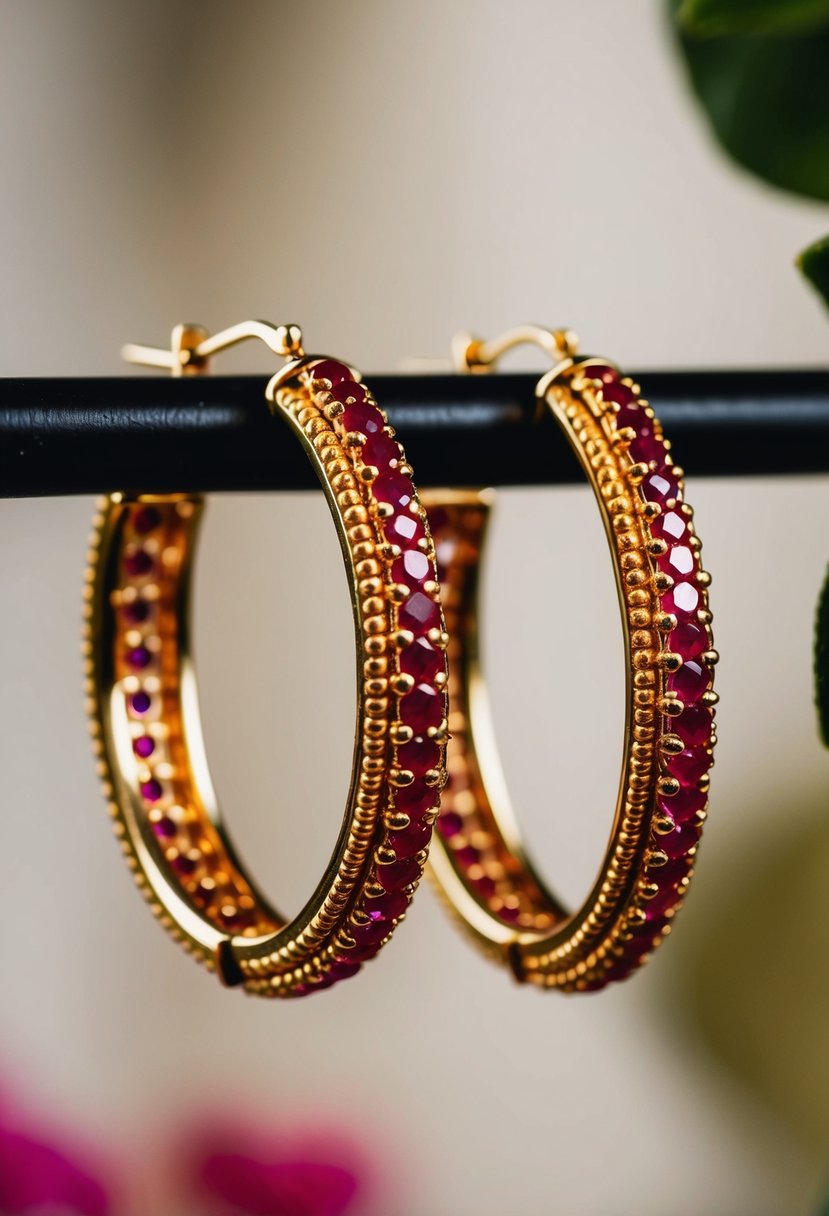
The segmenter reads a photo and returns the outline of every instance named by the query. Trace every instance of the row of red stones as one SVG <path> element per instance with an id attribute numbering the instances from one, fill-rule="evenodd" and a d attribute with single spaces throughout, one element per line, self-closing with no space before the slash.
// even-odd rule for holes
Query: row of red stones
<path id="1" fill-rule="evenodd" d="M 392 631 L 405 631 L 411 638 L 399 653 L 399 672 L 413 680 L 412 687 L 398 697 L 397 722 L 411 738 L 395 746 L 393 767 L 410 777 L 410 783 L 394 787 L 387 811 L 397 824 L 407 817 L 407 825 L 383 831 L 364 888 L 351 914 L 347 930 L 355 945 L 337 949 L 333 964 L 312 987 L 327 986 L 356 972 L 364 962 L 375 956 L 405 912 L 424 868 L 440 793 L 433 776 L 444 768 L 445 746 L 433 737 L 446 718 L 446 659 L 443 647 L 434 644 L 444 625 L 436 596 L 437 574 L 428 541 L 428 532 L 402 450 L 364 384 L 358 383 L 347 366 L 327 359 L 313 366 L 311 375 L 314 385 L 322 389 L 319 399 L 333 417 L 334 424 L 360 472 L 369 471 L 369 493 L 378 510 L 378 521 L 390 558 L 390 582 L 398 591 Z"/>
<path id="2" fill-rule="evenodd" d="M 685 896 L 704 820 L 708 797 L 708 773 L 713 763 L 714 723 L 710 693 L 714 673 L 703 657 L 712 649 L 706 589 L 700 582 L 700 546 L 693 529 L 692 513 L 683 501 L 683 487 L 655 416 L 629 380 L 623 380 L 619 371 L 609 366 L 589 365 L 581 370 L 598 385 L 602 402 L 611 403 L 615 411 L 607 416 L 615 433 L 628 442 L 627 451 L 632 463 L 648 465 L 639 487 L 640 500 L 660 509 L 647 523 L 651 539 L 664 543 L 665 550 L 652 558 L 654 575 L 669 576 L 658 581 L 660 609 L 676 621 L 667 636 L 665 648 L 679 664 L 665 679 L 666 704 L 673 711 L 663 718 L 658 738 L 673 734 L 682 741 L 683 750 L 662 759 L 663 774 L 675 779 L 679 789 L 670 795 L 658 793 L 646 858 L 646 874 L 640 913 L 632 922 L 630 936 L 613 963 L 588 987 L 600 987 L 608 982 L 626 978 L 661 939 Z"/>
<path id="3" fill-rule="evenodd" d="M 138 765 L 139 787 L 149 821 L 173 875 L 203 913 L 232 933 L 248 934 L 260 931 L 255 902 L 248 889 L 215 865 L 215 852 L 204 836 L 201 820 L 176 802 L 165 730 L 155 729 L 154 724 L 163 722 L 160 670 L 162 645 L 157 619 L 161 608 L 159 583 L 162 578 L 161 555 L 165 534 L 165 507 L 145 504 L 130 508 L 124 527 L 124 543 L 121 554 L 122 584 L 117 594 L 120 618 L 116 632 L 116 665 L 126 671 L 127 709 L 133 724 L 133 749 Z"/>

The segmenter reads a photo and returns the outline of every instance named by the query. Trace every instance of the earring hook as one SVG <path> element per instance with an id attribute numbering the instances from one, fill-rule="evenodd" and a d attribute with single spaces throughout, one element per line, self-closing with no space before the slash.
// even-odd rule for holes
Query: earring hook
<path id="1" fill-rule="evenodd" d="M 202 326 L 190 324 L 179 324 L 172 329 L 170 350 L 137 344 L 126 344 L 121 351 L 122 358 L 128 363 L 168 370 L 175 376 L 200 374 L 206 371 L 210 357 L 247 340 L 260 340 L 274 353 L 288 360 L 302 358 L 305 354 L 302 344 L 302 332 L 299 326 L 292 324 L 276 325 L 262 320 L 250 320 L 239 323 L 212 335 Z"/>
<path id="2" fill-rule="evenodd" d="M 492 370 L 503 355 L 513 348 L 526 344 L 537 346 L 555 362 L 572 357 L 577 353 L 579 340 L 575 331 L 571 329 L 552 329 L 535 325 L 525 325 L 510 329 L 494 339 L 486 341 L 463 332 L 456 335 L 451 344 L 452 360 L 457 371 L 480 374 Z"/>

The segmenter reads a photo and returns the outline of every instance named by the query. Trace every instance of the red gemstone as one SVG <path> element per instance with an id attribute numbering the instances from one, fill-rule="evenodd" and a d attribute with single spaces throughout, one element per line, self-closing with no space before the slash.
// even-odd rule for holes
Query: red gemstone
<path id="1" fill-rule="evenodd" d="M 426 634 L 431 630 L 440 627 L 440 611 L 437 602 L 421 590 L 410 594 L 398 610 L 398 624 L 400 628 L 413 632 L 419 638 Z"/>
<path id="2" fill-rule="evenodd" d="M 190 875 L 195 871 L 197 864 L 197 858 L 189 855 L 178 853 L 175 857 L 172 862 L 173 867 L 180 873 L 184 875 Z M 234 919 L 237 911 L 234 908 Z"/>
<path id="3" fill-rule="evenodd" d="M 690 582 L 685 581 L 676 583 L 673 588 L 661 597 L 661 606 L 665 612 L 677 617 L 678 621 L 685 619 L 692 619 L 696 617 L 698 611 L 702 604 L 702 597 L 700 591 L 696 585 Z"/>
<path id="4" fill-rule="evenodd" d="M 382 434 L 385 423 L 382 415 L 376 407 L 364 401 L 360 401 L 346 405 L 342 417 L 343 426 L 347 432 L 359 432 L 367 437 Z"/>
<path id="5" fill-rule="evenodd" d="M 685 579 L 692 574 L 696 566 L 696 561 L 692 550 L 687 545 L 672 545 L 667 552 L 657 558 L 657 563 L 660 569 L 671 576 L 675 581 Z"/>
<path id="6" fill-rule="evenodd" d="M 668 862 L 650 875 L 651 880 L 660 886 L 671 885 L 677 886 L 689 873 L 693 862 L 684 856 L 668 861 Z"/>
<path id="7" fill-rule="evenodd" d="M 622 406 L 629 406 L 637 402 L 637 397 L 631 388 L 616 380 L 603 383 L 602 388 L 602 396 L 604 401 L 614 402 Z"/>
<path id="8" fill-rule="evenodd" d="M 403 511 L 384 522 L 383 526 L 385 535 L 388 542 L 404 548 L 414 545 L 419 540 L 425 537 L 425 528 L 421 519 L 407 511 Z"/>
<path id="9" fill-rule="evenodd" d="M 683 541 L 690 530 L 687 519 L 674 509 L 663 512 L 649 524 L 652 537 L 665 540 L 668 544 Z"/>
<path id="10" fill-rule="evenodd" d="M 150 615 L 151 605 L 147 600 L 141 599 L 136 599 L 125 605 L 123 610 L 126 618 L 132 623 L 140 624 L 146 622 Z"/>
<path id="11" fill-rule="evenodd" d="M 444 698 L 433 686 L 421 682 L 408 694 L 400 699 L 400 719 L 406 725 L 410 726 L 416 735 L 424 734 L 429 728 L 439 726 L 444 716 Z"/>
<path id="12" fill-rule="evenodd" d="M 144 646 L 139 646 L 132 649 L 128 652 L 127 659 L 130 666 L 136 669 L 140 670 L 149 666 L 152 660 L 151 652 Z"/>
<path id="13" fill-rule="evenodd" d="M 664 813 L 670 816 L 676 823 L 683 824 L 689 822 L 694 819 L 698 812 L 704 809 L 707 803 L 707 795 L 701 791 L 692 787 L 682 789 L 672 797 L 659 799 L 659 809 Z M 659 872 L 661 882 L 661 868 Z"/>
<path id="14" fill-rule="evenodd" d="M 608 384 L 619 379 L 620 374 L 618 370 L 607 365 L 601 364 L 593 364 L 589 365 L 583 365 L 578 369 L 587 377 Z"/>
<path id="15" fill-rule="evenodd" d="M 496 888 L 496 882 L 486 874 L 474 880 L 475 889 L 485 898 L 489 898 L 495 894 Z"/>
<path id="16" fill-rule="evenodd" d="M 655 896 L 645 902 L 643 906 L 646 917 L 649 922 L 660 918 L 678 902 L 679 898 L 676 887 L 672 884 L 661 887 Z"/>
<path id="17" fill-rule="evenodd" d="M 633 428 L 638 434 L 650 432 L 650 420 L 639 403 L 631 404 L 623 404 L 615 416 L 616 425 L 618 429 Z"/>
<path id="18" fill-rule="evenodd" d="M 127 553 L 124 559 L 124 568 L 129 575 L 135 577 L 146 575 L 153 569 L 154 564 L 152 556 L 143 548 L 138 548 Z"/>
<path id="19" fill-rule="evenodd" d="M 668 469 L 651 471 L 641 484 L 641 488 L 644 498 L 648 501 L 660 504 L 669 502 L 679 497 L 679 482 Z"/>
<path id="20" fill-rule="evenodd" d="M 399 891 L 417 881 L 420 876 L 422 868 L 417 861 L 412 858 L 407 858 L 390 864 L 378 865 L 375 871 L 378 883 L 388 892 L 394 892 Z"/>
<path id="21" fill-rule="evenodd" d="M 353 376 L 349 368 L 342 363 L 334 360 L 322 360 L 312 367 L 311 374 L 314 380 L 327 380 L 332 387 L 344 381 L 353 381 Z"/>
<path id="22" fill-rule="evenodd" d="M 436 787 L 427 786 L 423 780 L 415 779 L 410 785 L 397 788 L 395 792 L 395 808 L 410 816 L 413 821 L 419 820 L 430 811 L 435 811 L 439 798 L 439 792 Z"/>
<path id="23" fill-rule="evenodd" d="M 396 441 L 382 432 L 368 435 L 360 451 L 361 460 L 366 464 L 375 467 L 381 472 L 395 466 L 401 459 L 400 448 Z"/>
<path id="24" fill-rule="evenodd" d="M 150 708 L 152 703 L 151 698 L 145 691 L 139 691 L 132 696 L 130 700 L 130 706 L 133 712 L 140 715 L 145 714 Z"/>
<path id="25" fill-rule="evenodd" d="M 430 560 L 425 553 L 415 548 L 404 552 L 394 563 L 392 567 L 392 578 L 395 583 L 403 584 L 411 588 L 415 588 L 434 578 L 434 571 Z"/>
<path id="26" fill-rule="evenodd" d="M 696 845 L 700 838 L 701 830 L 694 824 L 686 823 L 677 826 L 675 830 L 667 835 L 659 837 L 659 848 L 665 852 L 670 858 L 675 859 L 683 856 Z"/>
<path id="27" fill-rule="evenodd" d="M 390 933 L 391 927 L 388 922 L 380 920 L 371 920 L 365 923 L 358 925 L 352 923 L 349 928 L 358 948 L 379 943 Z"/>
<path id="28" fill-rule="evenodd" d="M 157 801 L 162 797 L 163 789 L 159 781 L 154 778 L 152 778 L 147 781 L 142 783 L 140 787 L 143 797 L 148 801 Z"/>
<path id="29" fill-rule="evenodd" d="M 713 756 L 704 748 L 699 747 L 685 750 L 678 754 L 670 757 L 667 764 L 668 771 L 679 780 L 683 787 L 695 787 L 703 775 L 708 772 L 713 763 Z"/>
<path id="30" fill-rule="evenodd" d="M 145 506 L 137 509 L 134 513 L 132 519 L 133 528 L 139 535 L 145 535 L 153 531 L 160 526 L 162 519 L 161 513 L 155 506 Z"/>
<path id="31" fill-rule="evenodd" d="M 641 431 L 637 438 L 632 441 L 628 449 L 629 454 L 635 462 L 649 464 L 654 461 L 659 466 L 664 462 L 665 454 L 665 448 L 663 442 L 657 438 L 650 429 L 646 428 Z"/>
<path id="32" fill-rule="evenodd" d="M 398 512 L 407 510 L 414 497 L 414 489 L 411 479 L 396 471 L 390 471 L 379 476 L 372 484 L 372 494 L 378 502 L 389 504 Z"/>
<path id="33" fill-rule="evenodd" d="M 712 674 L 709 668 L 695 659 L 689 659 L 676 671 L 669 674 L 667 681 L 667 689 L 673 692 L 687 705 L 697 702 L 705 691 L 710 687 L 712 680 Z"/>
<path id="34" fill-rule="evenodd" d="M 345 406 L 350 404 L 366 402 L 368 395 L 368 391 L 363 385 L 350 380 L 345 380 L 333 386 L 330 391 L 332 398 Z"/>
<path id="35" fill-rule="evenodd" d="M 508 906 L 503 906 L 497 911 L 497 915 L 504 921 L 508 923 L 514 923 L 518 918 L 520 914 L 520 908 L 517 906 L 512 907 Z"/>
<path id="36" fill-rule="evenodd" d="M 699 704 L 688 706 L 679 716 L 670 720 L 668 727 L 670 731 L 679 735 L 687 747 L 707 745 L 710 741 L 713 725 L 713 718 L 710 710 Z"/>
<path id="37" fill-rule="evenodd" d="M 331 984 L 335 983 L 341 980 L 349 978 L 357 973 L 361 968 L 360 962 L 355 960 L 347 960 L 341 955 L 332 965 L 329 969 L 326 977 Z"/>
<path id="38" fill-rule="evenodd" d="M 153 822 L 153 830 L 158 837 L 168 839 L 174 837 L 177 830 L 176 825 L 173 820 L 166 816 L 165 815 Z"/>
<path id="39" fill-rule="evenodd" d="M 683 660 L 696 659 L 709 648 L 709 637 L 707 631 L 701 626 L 689 621 L 680 623 L 670 634 L 668 644 L 670 650 L 681 655 Z"/>
<path id="40" fill-rule="evenodd" d="M 148 758 L 153 752 L 155 748 L 155 742 L 150 736 L 142 736 L 135 739 L 133 743 L 133 749 L 136 755 L 142 758 Z"/>
<path id="41" fill-rule="evenodd" d="M 419 637 L 407 647 L 403 651 L 400 658 L 400 665 L 402 673 L 410 675 L 419 683 L 433 681 L 439 673 L 445 671 L 446 663 L 444 652 L 435 647 L 425 637 Z"/>
<path id="42" fill-rule="evenodd" d="M 389 921 L 398 919 L 406 912 L 409 901 L 406 895 L 401 892 L 388 892 L 380 896 L 365 898 L 362 904 L 362 910 L 374 921 Z"/>
<path id="43" fill-rule="evenodd" d="M 369 961 L 376 956 L 380 948 L 379 943 L 366 943 L 359 946 L 355 945 L 354 947 L 344 951 L 342 955 L 337 957 L 337 962 L 346 961 L 350 964 L 360 964 Z"/>
<path id="44" fill-rule="evenodd" d="M 421 776 L 430 770 L 438 768 L 440 763 L 441 753 L 439 745 L 431 739 L 414 739 L 398 748 L 397 761 L 400 768 L 411 771 L 416 776 Z"/>
<path id="45" fill-rule="evenodd" d="M 480 853 L 478 849 L 470 845 L 456 849 L 454 856 L 457 861 L 464 869 L 480 863 Z"/>
<path id="46" fill-rule="evenodd" d="M 463 821 L 460 815 L 454 812 L 448 811 L 441 814 L 437 821 L 438 830 L 442 836 L 448 839 L 457 835 L 463 830 Z"/>
<path id="47" fill-rule="evenodd" d="M 407 828 L 388 833 L 388 842 L 398 859 L 413 857 L 424 849 L 428 848 L 432 833 L 431 825 L 426 825 L 413 821 Z"/>

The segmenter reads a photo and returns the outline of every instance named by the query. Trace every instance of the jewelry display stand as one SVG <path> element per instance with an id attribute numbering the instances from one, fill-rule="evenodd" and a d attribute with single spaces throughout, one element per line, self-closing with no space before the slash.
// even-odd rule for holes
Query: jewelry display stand
<path id="1" fill-rule="evenodd" d="M 297 444 L 275 442 L 263 394 L 267 376 L 164 377 L 135 375 L 115 378 L 7 378 L 0 389 L 0 498 L 88 494 L 139 487 L 143 492 L 181 491 L 320 490 L 314 472 Z M 492 373 L 478 375 L 404 374 L 371 376 L 372 387 L 390 419 L 406 436 L 407 450 L 424 486 L 523 486 L 578 483 L 582 476 L 576 459 L 552 419 L 540 418 L 545 441 L 540 441 L 532 406 L 537 375 Z M 651 402 L 686 465 L 697 477 L 829 473 L 829 370 L 709 371 L 683 372 L 649 372 L 643 377 Z"/>

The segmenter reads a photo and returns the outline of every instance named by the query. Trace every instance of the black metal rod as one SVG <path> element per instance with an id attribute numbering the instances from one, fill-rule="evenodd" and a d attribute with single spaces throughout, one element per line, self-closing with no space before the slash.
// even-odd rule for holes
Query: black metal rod
<path id="1" fill-rule="evenodd" d="M 136 376 L 92 379 L 8 379 L 0 382 L 0 497 L 98 493 L 113 489 L 151 491 L 306 490 L 318 484 L 301 448 L 272 423 L 264 399 L 265 376 L 183 378 Z M 546 485 L 577 481 L 580 475 L 574 458 L 551 418 L 534 421 L 534 376 L 525 374 L 461 375 L 374 375 L 367 379 L 404 441 L 421 486 Z M 829 473 L 829 371 L 747 371 L 644 372 L 640 381 L 670 435 L 678 459 L 695 477 Z"/>

